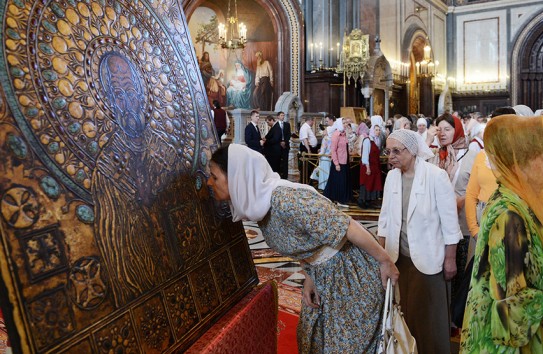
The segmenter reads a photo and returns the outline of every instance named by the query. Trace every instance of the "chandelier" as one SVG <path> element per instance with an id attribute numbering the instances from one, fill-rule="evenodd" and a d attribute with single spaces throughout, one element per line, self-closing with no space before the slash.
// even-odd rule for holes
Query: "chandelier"
<path id="1" fill-rule="evenodd" d="M 247 28 L 243 23 L 239 23 L 237 9 L 237 0 L 234 0 L 234 14 L 235 15 L 231 16 L 231 1 L 229 0 L 228 3 L 228 10 L 227 14 L 226 25 L 222 23 L 218 24 L 219 39 L 219 43 L 223 49 L 243 49 L 247 41 Z"/>
<path id="2" fill-rule="evenodd" d="M 422 77 L 434 77 L 436 74 L 436 68 L 439 63 L 438 61 L 433 61 L 431 53 L 433 52 L 430 46 L 427 42 L 423 49 L 423 60 L 415 63 L 417 76 Z"/>

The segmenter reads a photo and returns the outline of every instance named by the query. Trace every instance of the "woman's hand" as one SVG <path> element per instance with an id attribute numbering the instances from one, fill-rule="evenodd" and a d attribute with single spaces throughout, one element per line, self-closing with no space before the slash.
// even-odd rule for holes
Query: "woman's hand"
<path id="1" fill-rule="evenodd" d="M 336 167 L 335 165 L 336 171 L 340 172 L 340 169 L 341 171 L 340 165 L 336 165 Z"/>
<path id="2" fill-rule="evenodd" d="M 366 166 L 366 175 L 369 175 L 367 176 L 371 175 L 371 170 L 369 166 L 370 165 Z"/>
<path id="3" fill-rule="evenodd" d="M 461 196 L 463 197 L 457 197 L 456 200 L 457 206 L 457 210 L 459 211 L 464 207 L 465 203 L 465 196 Z"/>
<path id="4" fill-rule="evenodd" d="M 445 258 L 443 269 L 444 267 L 444 276 L 447 281 L 452 279 L 457 273 L 456 259 L 454 258 L 449 258 Z"/>
<path id="5" fill-rule="evenodd" d="M 393 285 L 395 285 L 398 279 L 400 274 L 399 271 L 393 262 L 389 258 L 388 260 L 381 262 L 380 263 L 380 270 L 382 282 L 383 287 L 386 288 L 387 286 L 387 282 L 390 277 L 391 280 Z"/>
<path id="6" fill-rule="evenodd" d="M 308 274 L 304 272 L 305 278 L 302 293 L 302 299 L 306 306 L 313 308 L 320 308 L 320 296 L 319 296 L 315 285 L 312 279 Z"/>

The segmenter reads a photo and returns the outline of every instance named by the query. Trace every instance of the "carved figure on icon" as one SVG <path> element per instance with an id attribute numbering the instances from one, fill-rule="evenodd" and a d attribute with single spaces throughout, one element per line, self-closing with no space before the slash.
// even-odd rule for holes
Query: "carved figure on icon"
<path id="1" fill-rule="evenodd" d="M 263 59 L 263 55 L 261 51 L 257 51 L 255 55 L 257 59 L 257 63 L 255 79 L 255 88 L 253 94 L 254 107 L 259 110 L 270 111 L 272 110 L 273 100 L 273 70 L 271 65 L 268 60 Z"/>
<path id="2" fill-rule="evenodd" d="M 235 70 L 232 78 L 229 83 L 227 90 L 227 105 L 239 108 L 252 109 L 251 95 L 252 97 L 253 76 L 248 69 L 244 66 L 242 62 L 238 60 L 235 64 Z"/>
<path id="3" fill-rule="evenodd" d="M 120 306 L 165 280 L 173 270 L 175 242 L 167 240 L 160 229 L 152 208 L 154 199 L 171 171 L 177 168 L 175 149 L 167 144 L 152 128 L 148 127 L 144 114 L 144 104 L 145 94 L 140 80 L 131 63 L 120 53 L 110 52 L 103 57 L 100 64 L 101 83 L 111 110 L 112 123 L 117 126 L 98 157 L 92 180 L 92 191 L 95 208 L 95 238 L 109 273 L 110 284 L 116 306 Z"/>

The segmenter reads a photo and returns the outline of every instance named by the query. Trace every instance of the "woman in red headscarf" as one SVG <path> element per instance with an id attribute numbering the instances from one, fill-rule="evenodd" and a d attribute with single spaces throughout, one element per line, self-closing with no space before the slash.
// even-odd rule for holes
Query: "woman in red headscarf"
<path id="1" fill-rule="evenodd" d="M 436 122 L 437 130 L 437 135 L 440 146 L 435 152 L 435 156 L 428 161 L 446 171 L 455 190 L 459 224 L 464 238 L 458 243 L 457 250 L 457 266 L 458 272 L 456 276 L 452 281 L 452 320 L 455 325 L 461 326 L 465 299 L 457 294 L 458 286 L 464 277 L 464 271 L 468 262 L 467 257 L 469 247 L 475 248 L 475 241 L 470 246 L 470 234 L 465 214 L 465 194 L 471 171 L 477 152 L 468 150 L 469 143 L 464 132 L 461 120 L 457 117 L 446 113 L 437 118 Z"/>

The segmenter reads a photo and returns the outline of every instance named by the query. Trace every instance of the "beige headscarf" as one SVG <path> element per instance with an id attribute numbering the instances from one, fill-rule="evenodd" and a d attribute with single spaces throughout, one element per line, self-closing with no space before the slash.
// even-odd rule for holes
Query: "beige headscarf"
<path id="1" fill-rule="evenodd" d="M 536 190 L 534 185 L 528 182 L 527 176 L 539 181 L 543 181 L 543 139 L 543 117 L 525 117 L 514 115 L 504 115 L 492 118 L 485 128 L 484 135 L 485 149 L 492 165 L 494 173 L 499 182 L 517 194 L 521 199 L 525 201 L 536 215 L 540 222 L 543 222 L 543 190 Z"/>
<path id="2" fill-rule="evenodd" d="M 238 144 L 230 144 L 228 148 L 228 186 L 230 197 L 230 205 L 233 221 L 245 220 L 258 221 L 262 220 L 268 212 L 271 206 L 271 199 L 272 193 L 278 186 L 285 186 L 293 188 L 304 188 L 312 190 L 316 192 L 313 187 L 304 184 L 294 183 L 280 178 L 279 174 L 273 171 L 265 158 L 262 154 L 251 149 L 246 146 Z"/>

